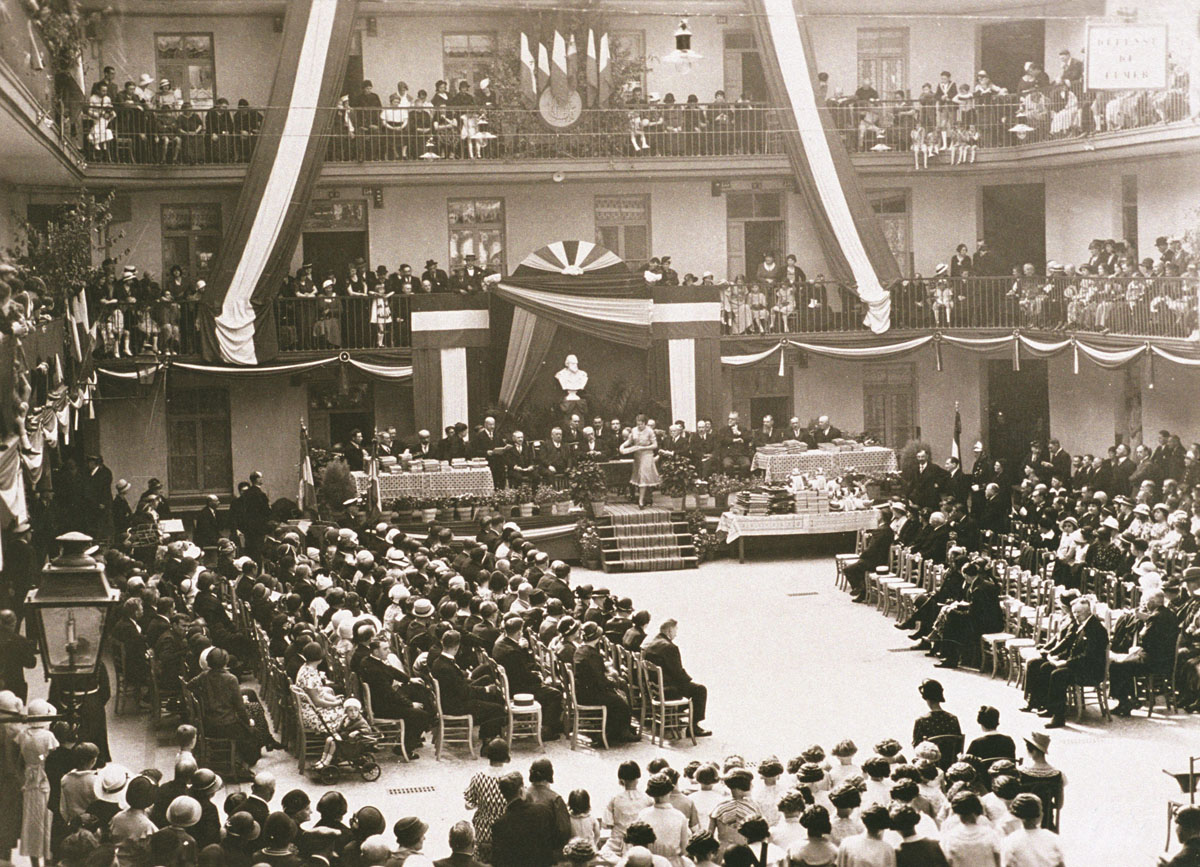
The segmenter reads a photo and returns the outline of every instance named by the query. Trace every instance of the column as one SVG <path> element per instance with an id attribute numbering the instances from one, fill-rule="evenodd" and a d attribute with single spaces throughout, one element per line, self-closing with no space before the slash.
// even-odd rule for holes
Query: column
<path id="1" fill-rule="evenodd" d="M 459 422 L 472 423 L 471 412 L 475 402 L 486 402 L 487 394 L 472 395 L 468 383 L 468 349 L 490 346 L 489 298 L 485 295 L 464 295 L 435 294 L 412 296 L 413 377 L 415 427 L 428 429 L 438 435 L 444 428 Z"/>

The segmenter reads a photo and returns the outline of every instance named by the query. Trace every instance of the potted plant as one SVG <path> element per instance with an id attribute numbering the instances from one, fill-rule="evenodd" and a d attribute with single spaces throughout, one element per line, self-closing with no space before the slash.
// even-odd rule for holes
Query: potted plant
<path id="1" fill-rule="evenodd" d="M 522 517 L 532 517 L 534 508 L 534 492 L 531 486 L 526 484 L 518 487 L 515 494 L 515 500 L 518 505 L 518 514 Z"/>
<path id="2" fill-rule="evenodd" d="M 568 490 L 555 490 L 556 498 L 552 506 L 553 514 L 561 516 L 568 515 L 572 507 L 572 501 Z"/>
<path id="3" fill-rule="evenodd" d="M 455 498 L 455 508 L 456 516 L 459 521 L 469 521 L 473 516 L 476 497 L 470 494 L 464 494 Z"/>
<path id="4" fill-rule="evenodd" d="M 444 523 L 453 520 L 454 516 L 455 497 L 444 497 L 435 500 L 436 516 L 437 520 Z"/>
<path id="5" fill-rule="evenodd" d="M 583 459 L 575 464 L 569 471 L 569 489 L 572 499 L 581 506 L 590 509 L 594 518 L 604 514 L 604 504 L 607 493 L 607 487 L 603 468 L 595 460 Z"/>
<path id="6" fill-rule="evenodd" d="M 721 550 L 721 546 L 714 532 L 709 530 L 706 516 L 699 509 L 689 512 L 686 516 L 698 562 L 702 563 L 717 557 Z"/>
<path id="7" fill-rule="evenodd" d="M 512 508 L 515 501 L 514 494 L 514 490 L 510 488 L 503 488 L 495 491 L 489 498 L 489 503 L 492 508 L 503 517 L 510 517 L 512 513 Z"/>
<path id="8" fill-rule="evenodd" d="M 420 521 L 425 524 L 430 524 L 436 522 L 438 509 L 436 500 L 429 499 L 419 500 L 420 508 Z"/>
<path id="9" fill-rule="evenodd" d="M 716 507 L 722 509 L 726 508 L 729 495 L 745 489 L 749 484 L 745 481 L 738 478 L 721 474 L 715 474 L 709 480 L 709 489 L 711 494 L 715 499 Z"/>
<path id="10" fill-rule="evenodd" d="M 697 509 L 708 509 L 716 507 L 716 503 L 715 498 L 712 494 L 708 481 L 704 479 L 697 479 L 695 489 Z"/>
<path id="11" fill-rule="evenodd" d="M 659 463 L 660 489 L 667 499 L 667 507 L 674 511 L 685 509 L 687 492 L 694 487 L 695 471 L 693 464 L 688 458 L 680 455 L 670 455 L 662 458 Z"/>
<path id="12" fill-rule="evenodd" d="M 596 570 L 600 569 L 601 564 L 602 552 L 599 534 L 596 526 L 593 520 L 586 518 L 580 518 L 576 523 L 574 534 L 580 550 L 581 560 L 585 568 Z"/>

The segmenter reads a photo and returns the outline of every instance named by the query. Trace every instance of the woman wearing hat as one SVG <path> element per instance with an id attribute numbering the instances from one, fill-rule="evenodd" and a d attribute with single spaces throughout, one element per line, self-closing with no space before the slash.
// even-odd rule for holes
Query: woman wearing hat
<path id="1" fill-rule="evenodd" d="M 653 805 L 644 809 L 639 813 L 638 820 L 647 824 L 655 831 L 655 841 L 649 846 L 653 854 L 667 859 L 673 867 L 682 867 L 685 863 L 684 854 L 689 841 L 689 830 L 687 818 L 671 804 L 670 797 L 674 789 L 674 783 L 668 775 L 660 771 L 649 778 L 646 787 L 646 794 L 653 799 Z"/>
<path id="2" fill-rule="evenodd" d="M 93 785 L 94 800 L 85 810 L 107 826 L 120 810 L 125 790 L 131 778 L 131 773 L 122 765 L 111 763 L 100 770 L 95 777 Z"/>
<path id="3" fill-rule="evenodd" d="M 919 691 L 930 711 L 918 718 L 913 725 L 913 746 L 934 737 L 948 735 L 962 735 L 962 731 L 957 717 L 941 708 L 945 699 L 943 687 L 937 680 L 927 679 L 920 684 Z"/>
<path id="4" fill-rule="evenodd" d="M 1018 777 L 1022 791 L 1036 795 L 1042 801 L 1042 827 L 1057 832 L 1059 812 L 1063 803 L 1066 778 L 1062 771 L 1049 764 L 1046 758 L 1051 742 L 1049 735 L 1040 731 L 1036 731 L 1025 738 L 1027 756 L 1018 767 Z"/>
<path id="5" fill-rule="evenodd" d="M 50 731 L 48 720 L 31 723 L 15 737 L 25 769 L 24 782 L 22 788 L 22 817 L 20 839 L 20 854 L 30 858 L 33 867 L 39 867 L 40 861 L 51 859 L 51 814 L 48 803 L 50 786 L 45 770 L 45 761 L 48 754 L 58 746 L 58 741 Z M 56 709 L 44 700 L 36 699 L 28 703 L 27 714 L 32 717 L 51 716 L 56 714 Z"/>
<path id="6" fill-rule="evenodd" d="M 310 701 L 301 703 L 302 724 L 308 729 L 323 731 L 327 727 L 335 729 L 339 727 L 343 718 L 343 698 L 337 695 L 327 684 L 325 677 L 319 667 L 324 660 L 325 654 L 320 644 L 310 641 L 302 650 L 304 662 L 297 674 L 295 680 L 296 685 L 304 690 Z"/>

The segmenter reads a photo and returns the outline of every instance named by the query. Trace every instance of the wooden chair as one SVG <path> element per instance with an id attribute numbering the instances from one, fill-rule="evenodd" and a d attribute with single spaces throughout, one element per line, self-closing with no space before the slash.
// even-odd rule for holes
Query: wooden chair
<path id="1" fill-rule="evenodd" d="M 505 703 L 507 714 L 505 734 L 508 745 L 511 749 L 513 740 L 518 737 L 531 737 L 536 739 L 539 748 L 545 751 L 541 733 L 543 720 L 541 704 L 535 700 L 531 705 L 518 705 L 514 704 L 507 673 L 503 666 L 497 665 L 497 672 L 499 683 Z"/>
<path id="2" fill-rule="evenodd" d="M 1007 668 L 1007 657 L 1004 652 L 1008 641 L 1016 639 L 1014 620 L 1020 606 L 1020 602 L 1009 597 L 1001 600 L 1001 608 L 1004 615 L 1005 627 L 999 632 L 980 635 L 980 672 L 985 671 L 985 665 L 990 662 L 991 677 L 994 679 L 998 674 L 1003 662 L 1005 668 Z"/>
<path id="3" fill-rule="evenodd" d="M 126 647 L 121 641 L 115 641 L 113 645 L 114 689 L 114 711 L 117 715 L 124 713 L 128 700 L 132 696 L 136 705 L 138 698 L 138 688 L 134 685 L 129 683 L 126 678 Z"/>
<path id="4" fill-rule="evenodd" d="M 1105 658 L 1105 666 L 1103 679 L 1098 684 L 1075 684 L 1068 692 L 1068 696 L 1074 700 L 1077 719 L 1082 719 L 1085 709 L 1088 689 L 1090 690 L 1098 705 L 1103 721 L 1111 721 L 1111 716 L 1109 708 L 1109 687 L 1110 657 L 1106 645 Z M 1111 634 L 1112 619 L 1110 611 L 1106 616 L 1106 626 Z"/>
<path id="5" fill-rule="evenodd" d="M 956 762 L 964 747 L 965 737 L 961 734 L 948 734 L 944 735 L 929 736 L 928 740 L 939 748 L 940 755 L 939 766 L 943 772 L 948 770 L 950 766 Z"/>
<path id="6" fill-rule="evenodd" d="M 845 566 L 857 560 L 865 546 L 866 531 L 860 528 L 856 534 L 855 550 L 853 554 L 835 554 L 835 586 L 845 590 L 848 586 L 845 575 Z"/>
<path id="7" fill-rule="evenodd" d="M 373 707 L 370 686 L 365 683 L 358 683 L 357 677 L 352 673 L 351 677 L 358 688 L 363 706 L 364 715 L 368 722 L 381 735 L 377 745 L 384 748 L 390 747 L 407 762 L 411 761 L 405 745 L 406 731 L 404 719 L 398 719 L 380 718 L 375 715 Z"/>
<path id="8" fill-rule="evenodd" d="M 235 739 L 219 738 L 208 735 L 204 724 L 205 710 L 202 703 L 181 681 L 181 693 L 187 715 L 197 730 L 196 757 L 199 764 L 223 775 L 232 782 L 238 771 L 237 746 Z"/>
<path id="9" fill-rule="evenodd" d="M 327 733 L 322 730 L 307 728 L 304 724 L 304 715 L 301 708 L 307 705 L 317 712 L 307 693 L 300 687 L 293 684 L 290 688 L 294 708 L 296 723 L 293 735 L 295 739 L 293 746 L 298 762 L 298 771 L 303 774 L 309 762 L 319 760 L 323 754 Z"/>
<path id="10" fill-rule="evenodd" d="M 620 645 L 615 645 L 617 657 L 620 661 L 620 669 L 625 682 L 626 691 L 633 717 L 637 720 L 640 732 L 645 724 L 646 714 L 645 685 L 643 681 L 643 670 L 641 666 L 641 654 L 630 650 Z"/>
<path id="11" fill-rule="evenodd" d="M 1151 718 L 1159 695 L 1164 697 L 1166 711 L 1170 712 L 1176 709 L 1175 699 L 1176 695 L 1176 670 L 1179 664 L 1173 663 L 1170 673 L 1166 675 L 1151 673 L 1134 676 L 1135 699 L 1144 697 L 1147 701 L 1147 719 Z M 1177 634 L 1177 639 L 1175 645 L 1175 655 L 1171 658 L 1178 661 L 1180 649 L 1183 643 L 1184 633 L 1181 628 Z"/>
<path id="12" fill-rule="evenodd" d="M 561 663 L 557 663 L 560 667 L 560 675 L 566 688 L 564 698 L 571 721 L 570 732 L 571 749 L 576 750 L 578 746 L 578 739 L 582 735 L 592 738 L 598 737 L 606 750 L 609 748 L 606 731 L 608 710 L 604 705 L 581 705 L 576 697 L 574 672 L 572 668 Z"/>
<path id="13" fill-rule="evenodd" d="M 666 697 L 662 671 L 660 667 L 642 659 L 643 680 L 646 686 L 647 718 L 650 728 L 651 742 L 663 746 L 668 731 L 684 731 L 693 744 L 697 743 L 694 731 L 694 710 L 691 698 L 670 699 Z"/>
<path id="14" fill-rule="evenodd" d="M 466 744 L 471 757 L 477 756 L 474 741 L 474 721 L 472 715 L 449 715 L 443 711 L 439 684 L 436 678 L 430 676 L 429 681 L 434 694 L 437 723 L 435 734 L 435 760 L 440 761 L 442 751 L 445 746 L 457 744 Z"/>

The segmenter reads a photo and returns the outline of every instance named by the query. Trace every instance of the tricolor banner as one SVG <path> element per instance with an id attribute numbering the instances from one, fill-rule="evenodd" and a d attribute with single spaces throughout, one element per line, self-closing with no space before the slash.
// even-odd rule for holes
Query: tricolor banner
<path id="1" fill-rule="evenodd" d="M 253 365 L 273 359 L 278 353 L 273 322 L 273 301 L 282 285 L 298 240 L 313 188 L 320 172 L 340 93 L 358 0 L 292 0 L 287 6 L 282 43 L 269 104 L 235 211 L 201 307 L 201 336 L 205 359 L 239 365 Z"/>

